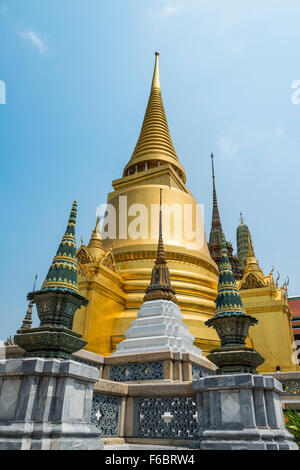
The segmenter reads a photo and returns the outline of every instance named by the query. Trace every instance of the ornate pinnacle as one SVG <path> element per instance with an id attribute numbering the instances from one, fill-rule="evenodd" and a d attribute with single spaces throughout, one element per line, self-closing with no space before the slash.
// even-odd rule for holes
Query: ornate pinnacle
<path id="1" fill-rule="evenodd" d="M 29 302 L 27 311 L 21 327 L 20 329 L 21 331 L 29 329 L 32 327 L 32 309 L 34 302 L 33 297 Z M 37 277 L 37 274 L 36 274 L 34 282 L 33 291 L 34 293 L 35 289 Z"/>
<path id="2" fill-rule="evenodd" d="M 77 201 L 75 200 L 72 207 L 67 227 L 57 251 L 44 282 L 42 286 L 42 290 L 60 290 L 78 293 L 77 274 L 76 241 L 75 243 L 75 230 L 77 207 Z"/>
<path id="3" fill-rule="evenodd" d="M 220 218 L 218 206 L 217 199 L 215 184 L 214 164 L 213 160 L 214 156 L 212 152 L 211 155 L 212 169 L 213 191 L 213 200 L 212 221 L 212 222 L 209 241 L 209 245 L 220 244 L 221 240 L 219 239 L 221 238 L 222 226 Z"/>
<path id="4" fill-rule="evenodd" d="M 156 260 L 152 271 L 151 281 L 149 286 L 146 290 L 146 293 L 144 297 L 144 302 L 150 300 L 154 300 L 158 299 L 169 300 L 176 302 L 176 293 L 170 282 L 170 278 L 164 251 L 163 239 L 162 234 L 162 189 L 160 189 L 160 201 L 159 224 L 159 236 Z"/>
<path id="5" fill-rule="evenodd" d="M 155 52 L 155 64 L 153 76 L 152 85 L 151 89 L 157 88 L 160 89 L 160 83 L 159 68 L 159 64 L 158 60 L 159 52 Z"/>
<path id="6" fill-rule="evenodd" d="M 251 240 L 250 234 L 248 231 L 248 258 L 253 257 L 255 257 L 253 246 Z"/>

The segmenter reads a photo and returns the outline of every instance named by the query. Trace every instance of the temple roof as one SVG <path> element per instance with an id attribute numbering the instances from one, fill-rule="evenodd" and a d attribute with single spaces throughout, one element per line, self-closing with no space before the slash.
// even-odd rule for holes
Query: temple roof
<path id="1" fill-rule="evenodd" d="M 42 290 L 57 290 L 68 291 L 78 293 L 77 274 L 76 242 L 75 237 L 75 230 L 77 207 L 77 201 L 74 201 L 69 218 L 67 227 L 57 251 L 41 289 Z"/>
<path id="2" fill-rule="evenodd" d="M 139 138 L 130 160 L 123 171 L 125 176 L 127 169 L 133 165 L 143 162 L 153 160 L 157 160 L 163 162 L 169 162 L 182 171 L 185 182 L 185 176 L 184 171 L 180 163 L 177 155 L 170 135 L 166 116 L 161 94 L 158 59 L 159 53 L 155 52 L 155 64 L 150 94 Z"/>

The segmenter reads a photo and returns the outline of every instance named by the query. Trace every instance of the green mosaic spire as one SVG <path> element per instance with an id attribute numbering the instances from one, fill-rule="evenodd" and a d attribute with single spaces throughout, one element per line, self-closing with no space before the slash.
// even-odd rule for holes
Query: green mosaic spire
<path id="1" fill-rule="evenodd" d="M 243 305 L 232 269 L 228 256 L 225 237 L 222 230 L 221 239 L 221 258 L 219 268 L 220 272 L 218 286 L 218 292 L 216 302 L 215 318 L 238 316 L 247 316 Z M 206 322 L 209 327 L 212 319 L 211 319 Z"/>
<path id="2" fill-rule="evenodd" d="M 76 250 L 75 229 L 77 206 L 77 201 L 74 201 L 66 230 L 49 270 L 41 289 L 42 290 L 52 291 L 50 290 L 78 293 L 77 274 L 78 269 L 77 266 Z"/>
<path id="3" fill-rule="evenodd" d="M 252 245 L 251 235 L 248 226 L 244 223 L 244 219 L 241 211 L 240 216 L 240 223 L 238 227 L 237 228 L 236 236 L 237 246 L 237 254 L 240 264 L 240 265 L 244 272 L 247 263 L 248 251 L 248 236 L 250 236 L 250 240 Z"/>
<path id="4" fill-rule="evenodd" d="M 204 323 L 209 327 L 213 327 L 216 331 L 221 341 L 221 346 L 212 350 L 207 356 L 208 359 L 218 366 L 217 374 L 246 373 L 256 374 L 258 366 L 264 362 L 264 358 L 255 350 L 246 346 L 246 340 L 248 333 L 249 327 L 259 322 L 257 319 L 247 314 L 243 305 L 228 256 L 225 237 L 222 230 L 221 239 L 221 258 L 219 268 L 220 272 L 216 302 L 215 316 Z"/>

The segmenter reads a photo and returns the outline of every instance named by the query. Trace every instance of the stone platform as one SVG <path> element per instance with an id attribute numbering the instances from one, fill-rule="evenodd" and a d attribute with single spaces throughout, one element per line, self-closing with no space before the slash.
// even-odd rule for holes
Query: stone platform
<path id="1" fill-rule="evenodd" d="M 100 439 L 99 432 L 91 420 L 91 413 L 93 394 L 93 387 L 99 376 L 99 370 L 95 367 L 71 360 L 36 358 L 15 358 L 0 361 L 0 450 L 99 450 L 103 448 L 103 443 Z"/>
<path id="2" fill-rule="evenodd" d="M 194 435 L 198 437 L 192 444 L 202 450 L 298 450 L 298 446 L 294 441 L 292 436 L 285 428 L 281 401 L 282 387 L 280 383 L 272 377 L 264 377 L 259 375 L 245 374 L 229 374 L 202 378 L 192 384 L 197 394 L 198 428 Z"/>

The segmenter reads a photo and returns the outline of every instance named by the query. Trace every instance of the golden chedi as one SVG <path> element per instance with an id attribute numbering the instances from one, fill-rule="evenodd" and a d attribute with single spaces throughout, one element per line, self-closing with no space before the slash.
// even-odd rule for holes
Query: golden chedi
<path id="1" fill-rule="evenodd" d="M 161 94 L 158 59 L 156 52 L 154 71 L 150 95 L 140 135 L 132 156 L 124 169 L 123 177 L 112 182 L 114 191 L 108 194 L 108 203 L 114 208 L 116 215 L 115 237 L 105 237 L 105 225 L 102 232 L 105 255 L 99 246 L 98 256 L 82 243 L 78 253 L 80 268 L 79 284 L 82 295 L 89 299 L 89 305 L 78 313 L 74 322 L 74 328 L 82 333 L 88 344 L 88 350 L 105 355 L 114 351 L 116 344 L 124 338 L 124 334 L 136 317 L 150 279 L 152 269 L 156 256 L 158 229 L 158 210 L 159 192 L 162 187 L 164 193 L 163 216 L 163 229 L 165 236 L 165 254 L 168 264 L 172 283 L 177 293 L 178 305 L 191 332 L 196 338 L 196 343 L 205 353 L 219 344 L 217 335 L 204 326 L 204 322 L 214 314 L 214 303 L 216 296 L 218 277 L 218 269 L 210 255 L 205 237 L 203 221 L 199 238 L 192 239 L 191 235 L 196 229 L 198 204 L 184 183 L 186 178 L 184 169 L 180 163 L 170 136 Z M 130 235 L 133 223 L 139 213 L 141 203 L 145 206 L 147 213 L 147 226 L 138 238 Z M 192 223 L 190 235 L 185 233 L 187 218 Z"/>
<path id="2" fill-rule="evenodd" d="M 124 339 L 124 335 L 136 318 L 150 280 L 153 264 L 156 258 L 158 231 L 159 191 L 162 187 L 164 196 L 163 213 L 163 228 L 166 259 L 168 263 L 171 281 L 185 323 L 195 337 L 195 345 L 202 349 L 204 355 L 221 344 L 215 331 L 203 323 L 214 316 L 218 280 L 219 240 L 218 235 L 221 225 L 217 204 L 213 173 L 213 212 L 209 251 L 205 235 L 203 220 L 197 218 L 198 204 L 186 186 L 185 170 L 180 162 L 171 139 L 161 94 L 157 52 L 150 95 L 139 138 L 132 155 L 124 169 L 122 177 L 112 182 L 113 191 L 107 195 L 108 215 L 116 215 L 112 230 L 108 230 L 107 217 L 100 234 L 99 216 L 88 245 L 82 243 L 77 253 L 78 263 L 78 282 L 81 295 L 90 301 L 76 313 L 72 327 L 88 342 L 87 350 L 107 356 L 116 350 L 116 345 Z M 274 284 L 272 273 L 265 277 L 254 256 L 249 252 L 246 268 L 240 265 L 237 256 L 232 256 L 232 245 L 227 241 L 228 254 L 247 314 L 257 317 L 259 324 L 247 337 L 247 346 L 256 348 L 266 360 L 258 369 L 259 372 L 274 372 L 278 366 L 284 371 L 299 370 L 295 356 L 295 346 L 290 322 L 291 314 L 288 305 L 285 289 Z M 238 239 L 238 256 L 242 250 Z M 186 231 L 187 221 L 192 225 Z M 194 232 L 201 236 L 193 237 Z"/>

